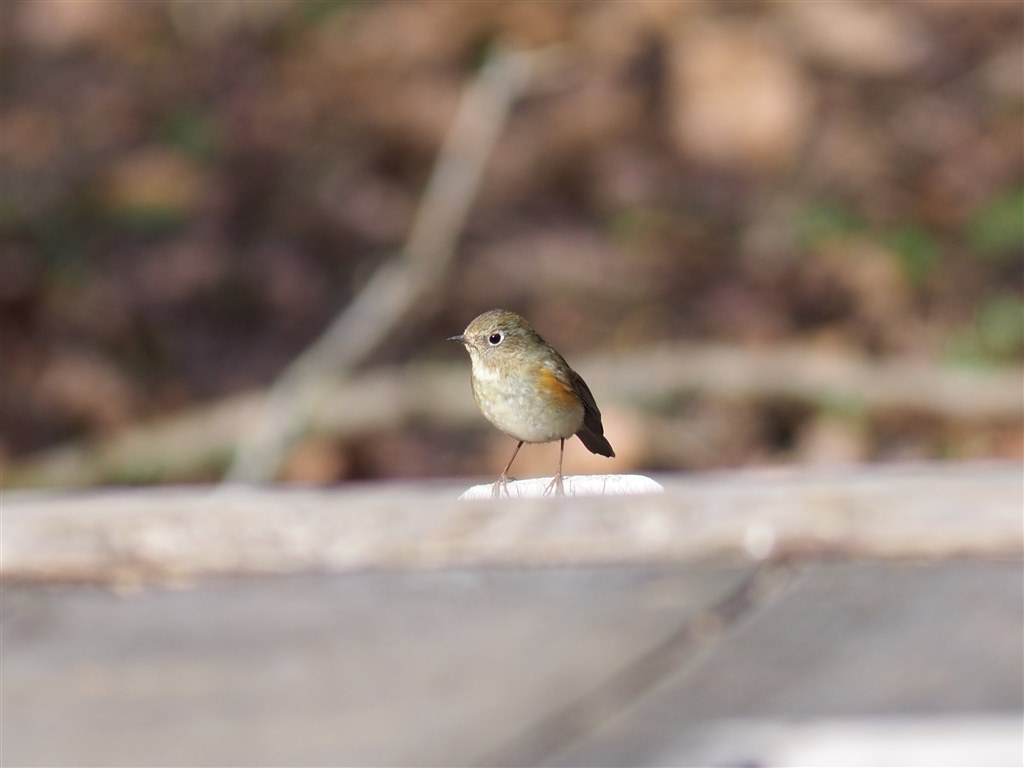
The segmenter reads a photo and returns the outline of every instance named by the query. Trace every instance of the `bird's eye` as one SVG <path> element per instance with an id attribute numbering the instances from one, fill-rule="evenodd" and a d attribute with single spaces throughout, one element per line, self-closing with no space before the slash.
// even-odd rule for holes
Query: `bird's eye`
<path id="1" fill-rule="evenodd" d="M 493 346 L 496 346 L 501 343 L 504 338 L 504 333 L 499 331 L 491 334 L 488 338 L 489 343 Z"/>

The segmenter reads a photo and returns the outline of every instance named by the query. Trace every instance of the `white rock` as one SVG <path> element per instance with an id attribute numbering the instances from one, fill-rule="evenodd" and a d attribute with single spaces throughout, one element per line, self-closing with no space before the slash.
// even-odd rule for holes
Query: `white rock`
<path id="1" fill-rule="evenodd" d="M 585 476 L 564 476 L 563 485 L 566 496 L 605 495 L 621 495 L 663 493 L 663 487 L 651 478 L 640 475 L 585 475 Z M 507 494 L 502 490 L 501 498 L 543 497 L 551 482 L 551 478 L 533 478 L 523 480 L 509 481 L 506 487 Z M 470 487 L 458 498 L 463 499 L 475 499 L 492 498 L 493 483 Z"/>

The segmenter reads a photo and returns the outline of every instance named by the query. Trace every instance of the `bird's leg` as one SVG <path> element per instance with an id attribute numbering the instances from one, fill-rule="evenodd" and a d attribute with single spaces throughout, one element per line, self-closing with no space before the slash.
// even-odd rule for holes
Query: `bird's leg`
<path id="1" fill-rule="evenodd" d="M 508 463 L 492 488 L 492 497 L 499 498 L 503 489 L 506 495 L 509 495 L 507 488 L 509 470 L 518 452 L 524 443 L 524 441 L 519 441 L 517 446 L 512 455 Z"/>
<path id="2" fill-rule="evenodd" d="M 544 495 L 547 495 L 553 488 L 556 496 L 565 496 L 563 481 L 562 466 L 565 438 L 560 439 L 560 452 L 558 468 L 551 482 L 544 491 Z"/>

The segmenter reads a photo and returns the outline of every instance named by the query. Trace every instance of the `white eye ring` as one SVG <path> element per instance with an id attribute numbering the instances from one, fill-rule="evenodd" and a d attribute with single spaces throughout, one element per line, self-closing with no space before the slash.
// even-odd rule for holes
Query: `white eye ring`
<path id="1" fill-rule="evenodd" d="M 495 346 L 499 345 L 503 341 L 504 337 L 504 332 L 498 331 L 493 333 L 488 337 L 488 341 L 490 345 Z"/>

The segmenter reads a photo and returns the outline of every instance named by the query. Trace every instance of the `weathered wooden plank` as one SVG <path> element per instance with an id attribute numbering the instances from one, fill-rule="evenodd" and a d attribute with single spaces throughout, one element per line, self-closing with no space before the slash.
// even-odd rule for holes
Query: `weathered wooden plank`
<path id="1" fill-rule="evenodd" d="M 779 723 L 805 724 L 875 720 L 878 737 L 899 744 L 900 737 L 885 720 L 927 723 L 936 738 L 962 719 L 989 718 L 1002 749 L 1000 761 L 984 762 L 984 750 L 975 750 L 967 762 L 947 762 L 960 746 L 973 744 L 973 730 L 965 729 L 959 740 L 933 738 L 949 750 L 944 756 L 922 744 L 912 765 L 1019 765 L 1024 754 L 1024 658 L 1024 573 L 1019 562 L 960 562 L 935 565 L 839 563 L 803 567 L 765 610 L 754 611 L 643 697 L 586 733 L 557 755 L 531 755 L 529 734 L 506 753 L 512 763 L 575 766 L 746 764 L 771 765 L 771 748 L 781 743 L 767 739 L 759 723 L 774 724 L 777 738 Z"/>
<path id="2" fill-rule="evenodd" d="M 213 580 L 191 590 L 143 590 L 127 598 L 93 586 L 16 585 L 4 587 L 2 721 L 4 765 L 467 765 L 496 750 L 685 630 L 686 625 L 742 586 L 750 569 L 731 567 L 644 567 L 427 571 L 369 571 L 348 574 Z"/>
<path id="3" fill-rule="evenodd" d="M 711 474 L 665 479 L 664 495 L 458 502 L 453 484 L 372 486 L 325 490 L 154 489 L 73 494 L 4 494 L 1 524 L 3 680 L 0 724 L 4 764 L 393 764 L 677 764 L 708 762 L 737 735 L 766 733 L 757 723 L 823 724 L 868 718 L 984 720 L 1005 744 L 1005 718 L 1021 714 L 1022 472 L 1018 465 L 980 464 Z M 749 763 L 769 763 L 752 738 Z M 120 592 L 72 582 L 114 584 Z M 822 563 L 825 557 L 859 562 Z"/>
<path id="4" fill-rule="evenodd" d="M 727 558 L 743 561 L 843 555 L 877 558 L 1021 555 L 1024 539 L 1024 470 L 1017 464 L 995 463 L 853 468 L 848 470 L 778 470 L 714 473 L 659 478 L 666 490 L 660 495 L 456 501 L 462 488 L 449 483 L 347 486 L 336 489 L 245 488 L 105 490 L 74 494 L 6 493 L 0 496 L 0 576 L 19 580 L 97 580 L 131 584 L 192 579 L 215 574 L 278 573 L 388 566 L 445 567 L 488 564 L 550 564 L 632 562 L 704 562 Z"/>

